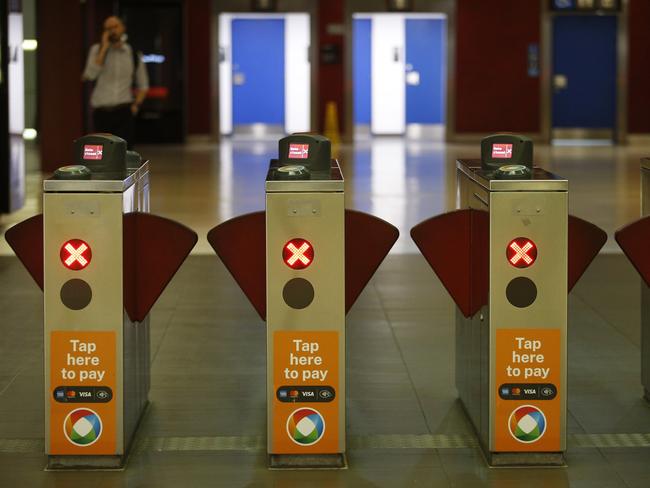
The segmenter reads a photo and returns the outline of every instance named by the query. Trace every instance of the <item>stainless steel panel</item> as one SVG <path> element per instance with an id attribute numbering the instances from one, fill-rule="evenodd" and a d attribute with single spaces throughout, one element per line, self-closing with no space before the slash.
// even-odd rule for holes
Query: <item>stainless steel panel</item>
<path id="1" fill-rule="evenodd" d="M 108 181 L 106 186 L 96 186 L 97 180 L 70 182 L 48 179 L 44 184 L 44 276 L 45 392 L 45 445 L 49 446 L 50 397 L 53 385 L 49 385 L 50 371 L 50 332 L 54 330 L 113 330 L 116 334 L 116 390 L 114 394 L 116 409 L 117 456 L 51 456 L 49 465 L 60 467 L 83 465 L 101 467 L 120 465 L 120 456 L 126 453 L 148 400 L 150 374 L 149 317 L 141 323 L 132 323 L 123 309 L 122 260 L 123 239 L 122 228 L 122 214 L 137 211 L 149 211 L 149 183 L 148 162 L 121 180 Z M 92 265 L 77 274 L 61 265 L 59 254 L 61 244 L 71 238 L 82 238 L 90 244 L 93 252 Z M 73 311 L 62 305 L 59 295 L 60 284 L 73 277 L 81 278 L 90 283 L 93 291 L 93 300 L 84 310 Z M 86 183 L 84 191 L 72 192 L 69 186 L 60 183 Z M 105 192 L 97 188 L 111 188 Z"/>
<path id="2" fill-rule="evenodd" d="M 567 306 L 568 192 L 491 192 L 490 197 L 490 247 L 489 300 L 491 337 L 490 342 L 490 354 L 495 355 L 496 329 L 535 329 L 558 328 L 561 332 L 561 385 L 558 392 L 563 404 L 562 411 L 566 413 L 566 342 Z M 522 269 L 511 266 L 504 255 L 510 239 L 523 235 L 537 244 L 538 256 L 534 266 Z M 505 290 L 509 282 L 517 276 L 529 277 L 537 286 L 537 298 L 529 307 L 516 308 L 506 300 Z M 494 410 L 497 387 L 495 381 L 495 363 L 492 359 L 490 369 L 490 411 Z M 540 209 L 539 215 L 528 215 L 520 216 L 518 210 L 529 205 Z M 566 449 L 566 415 L 562 414 L 561 423 L 562 450 Z M 490 436 L 490 448 L 494 443 L 493 432 Z"/>
<path id="3" fill-rule="evenodd" d="M 490 422 L 489 401 L 489 334 L 490 329 L 489 310 L 485 305 L 474 317 L 466 318 L 457 310 L 456 317 L 456 384 L 461 401 L 475 429 L 481 445 L 487 450 L 489 445 L 489 426 Z M 462 209 L 471 208 L 488 211 L 489 207 L 489 191 L 470 178 L 469 173 L 461 171 L 459 167 L 457 171 L 457 208 Z"/>
<path id="4" fill-rule="evenodd" d="M 326 192 L 344 192 L 344 180 L 337 160 L 332 160 L 329 175 L 325 172 L 325 175 L 317 173 L 312 173 L 310 180 L 276 180 L 272 179 L 272 169 L 270 170 L 265 183 L 265 188 L 267 193 L 276 192 L 294 192 L 298 193 L 311 192 L 315 192 L 319 193 Z M 299 159 L 295 164 L 299 165 Z"/>
<path id="5" fill-rule="evenodd" d="M 644 389 L 644 395 L 650 402 L 650 289 L 641 279 L 641 382 Z"/>
<path id="6" fill-rule="evenodd" d="M 641 381 L 644 388 L 645 397 L 650 401 L 650 290 L 643 280 L 641 280 Z M 650 158 L 643 158 L 641 161 L 641 216 L 644 217 L 650 215 Z"/>
<path id="7" fill-rule="evenodd" d="M 122 393 L 122 335 L 123 319 L 122 260 L 122 197 L 121 193 L 109 194 L 45 193 L 44 198 L 44 281 L 45 407 L 45 425 L 46 447 L 50 445 L 49 432 L 50 400 L 54 386 L 50 384 L 50 335 L 53 330 L 113 330 L 116 335 L 116 390 L 114 394 L 117 410 L 117 454 L 123 453 L 122 422 L 121 410 L 124 399 Z M 93 254 L 91 264 L 80 272 L 70 270 L 62 265 L 59 254 L 61 246 L 70 238 L 81 238 L 90 244 Z M 61 284 L 72 278 L 82 278 L 91 285 L 94 297 L 87 307 L 81 310 L 71 310 L 62 304 L 60 297 Z M 74 208 L 98 208 L 97 213 L 74 212 Z"/>
<path id="8" fill-rule="evenodd" d="M 334 330 L 339 332 L 339 390 L 337 394 L 339 400 L 339 452 L 345 452 L 345 311 L 344 192 L 298 193 L 285 193 L 271 192 L 266 195 L 267 297 L 267 368 L 268 438 L 269 450 L 272 446 L 273 402 L 275 397 L 273 372 L 273 333 L 279 330 Z M 315 251 L 315 261 L 311 266 L 297 271 L 287 267 L 282 258 L 282 250 L 287 241 L 298 237 L 308 239 Z M 297 277 L 304 278 L 314 285 L 315 293 L 313 302 L 306 308 L 299 310 L 290 308 L 281 297 L 285 282 Z M 307 206 L 316 207 L 313 202 L 318 202 L 318 213 L 293 213 L 294 209 L 301 207 L 300 202 Z"/>
<path id="9" fill-rule="evenodd" d="M 492 431 L 496 392 L 494 364 L 496 330 L 500 328 L 561 328 L 562 356 L 561 386 L 562 410 L 566 413 L 566 334 L 567 312 L 567 217 L 568 181 L 538 168 L 532 180 L 492 180 L 482 171 L 478 160 L 457 161 L 457 207 L 490 211 L 490 287 L 489 304 L 469 320 L 457 310 L 456 327 L 456 382 L 460 398 L 477 433 L 481 446 L 488 452 L 493 450 L 494 442 Z M 539 260 L 545 265 L 522 269 L 514 268 L 507 263 L 505 252 L 509 240 L 523 235 L 533 240 L 541 250 Z M 537 300 L 526 309 L 518 309 L 506 301 L 505 289 L 509 281 L 516 276 L 528 276 L 537 284 L 539 292 Z M 566 416 L 562 415 L 563 450 L 566 437 Z"/>
<path id="10" fill-rule="evenodd" d="M 480 160 L 459 160 L 457 163 L 457 169 L 479 185 L 489 191 L 525 191 L 529 192 L 542 191 L 568 191 L 568 180 L 534 166 L 531 178 L 523 180 L 505 180 L 489 179 L 492 172 L 481 169 Z"/>
<path id="11" fill-rule="evenodd" d="M 43 185 L 44 192 L 73 192 L 77 193 L 100 192 L 122 192 L 143 178 L 148 179 L 149 164 L 147 160 L 138 168 L 128 168 L 126 175 L 93 175 L 94 179 L 86 180 L 59 180 L 51 178 L 44 180 Z"/>

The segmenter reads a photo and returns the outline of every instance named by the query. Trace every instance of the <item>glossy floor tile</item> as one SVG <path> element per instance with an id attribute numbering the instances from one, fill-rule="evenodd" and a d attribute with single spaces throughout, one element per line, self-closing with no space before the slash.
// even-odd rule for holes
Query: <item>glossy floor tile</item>
<path id="1" fill-rule="evenodd" d="M 390 137 L 341 146 L 339 155 L 346 180 L 346 205 L 384 218 L 398 227 L 402 236 L 347 316 L 349 470 L 340 471 L 268 471 L 265 456 L 265 327 L 205 239 L 208 229 L 231 217 L 264 208 L 264 181 L 269 159 L 276 156 L 278 141 L 242 140 L 180 146 L 143 146 L 138 149 L 151 161 L 151 210 L 184 223 L 200 233 L 199 243 L 152 311 L 152 373 L 151 404 L 144 418 L 126 470 L 113 472 L 45 472 L 43 451 L 42 294 L 3 240 L 0 250 L 0 487 L 153 487 L 254 486 L 393 487 L 404 486 L 464 487 L 650 487 L 650 407 L 640 395 L 640 279 L 611 239 L 573 291 L 569 301 L 569 394 L 567 467 L 550 469 L 488 469 L 457 395 L 454 380 L 455 305 L 409 239 L 409 229 L 422 220 L 455 207 L 455 159 L 478 157 L 479 145 L 426 143 Z M 537 144 L 535 150 L 537 164 L 570 179 L 570 212 L 602 227 L 610 234 L 639 215 L 639 157 L 650 155 L 650 147 L 556 147 Z M 29 173 L 26 208 L 0 219 L 0 231 L 41 210 L 41 173 Z"/>
<path id="2" fill-rule="evenodd" d="M 349 469 L 342 471 L 268 471 L 265 456 L 265 328 L 261 321 L 216 256 L 190 256 L 152 311 L 152 374 L 151 403 L 140 428 L 133 453 L 124 472 L 44 473 L 42 391 L 42 295 L 15 257 L 0 257 L 0 286 L 3 314 L 0 330 L 0 486 L 75 487 L 279 486 L 368 487 L 423 486 L 444 487 L 647 487 L 650 450 L 650 406 L 641 397 L 639 378 L 639 280 L 622 255 L 601 255 L 571 293 L 569 312 L 569 445 L 566 468 L 487 468 L 454 387 L 454 305 L 420 255 L 390 254 L 347 317 Z M 603 296 L 625 290 L 614 303 L 591 293 L 596 287 Z M 609 434 L 619 434 L 612 448 Z"/>

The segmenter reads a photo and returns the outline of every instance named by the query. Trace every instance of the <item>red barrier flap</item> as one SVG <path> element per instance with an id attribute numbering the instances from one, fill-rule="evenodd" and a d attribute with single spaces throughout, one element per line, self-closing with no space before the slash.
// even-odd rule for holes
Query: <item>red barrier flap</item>
<path id="1" fill-rule="evenodd" d="M 213 228 L 208 234 L 208 241 L 250 301 L 262 319 L 266 320 L 266 289 L 265 212 L 256 212 L 231 219 Z M 399 236 L 398 230 L 390 224 L 373 216 L 353 210 L 345 210 L 346 298 L 346 313 L 348 312 L 368 282 Z M 355 247 L 358 243 L 370 239 L 374 245 L 367 249 L 361 257 Z M 354 255 L 354 260 L 347 258 Z"/>
<path id="2" fill-rule="evenodd" d="M 568 217 L 568 287 L 567 292 L 570 292 L 596 256 L 607 240 L 607 233 L 593 224 L 577 217 L 570 215 Z"/>
<path id="3" fill-rule="evenodd" d="M 345 209 L 345 296 L 346 314 L 350 310 L 367 284 L 398 238 L 400 233 L 397 228 L 383 220 L 363 212 Z M 373 243 L 369 246 L 364 244 L 364 252 L 359 252 L 360 243 Z"/>
<path id="4" fill-rule="evenodd" d="M 454 211 L 431 218 L 415 226 L 411 231 L 412 238 L 465 317 L 472 317 L 488 302 L 489 246 L 489 213 L 475 208 Z"/>
<path id="5" fill-rule="evenodd" d="M 647 285 L 650 286 L 650 255 L 649 251 L 650 235 L 650 215 L 630 224 L 615 232 L 615 239 L 625 254 Z"/>
<path id="6" fill-rule="evenodd" d="M 44 255 L 43 232 L 43 215 L 39 214 L 15 225 L 6 231 L 5 238 L 19 259 L 40 288 L 43 290 L 44 276 L 44 266 L 43 261 Z"/>
<path id="7" fill-rule="evenodd" d="M 135 212 L 123 215 L 123 270 L 124 306 L 131 320 L 139 322 L 143 320 L 182 264 L 198 240 L 197 234 L 188 228 L 172 220 L 146 213 Z"/>
<path id="8" fill-rule="evenodd" d="M 211 229 L 207 236 L 208 241 L 251 303 L 262 319 L 266 320 L 266 252 L 265 248 L 266 236 L 265 212 L 261 211 L 240 216 L 227 221 Z"/>

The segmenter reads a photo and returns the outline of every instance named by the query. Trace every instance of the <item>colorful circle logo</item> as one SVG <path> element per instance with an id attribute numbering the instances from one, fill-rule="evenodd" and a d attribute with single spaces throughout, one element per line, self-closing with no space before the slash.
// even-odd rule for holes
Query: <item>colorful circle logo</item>
<path id="1" fill-rule="evenodd" d="M 292 441 L 302 446 L 309 446 L 318 442 L 322 437 L 325 431 L 325 422 L 321 414 L 316 410 L 309 408 L 301 408 L 296 410 L 288 417 L 287 424 L 287 432 Z"/>
<path id="2" fill-rule="evenodd" d="M 97 413 L 89 409 L 84 408 L 80 408 L 70 412 L 65 419 L 63 425 L 64 434 L 71 443 L 78 446 L 88 446 L 94 444 L 100 438 L 102 431 L 102 423 L 101 419 Z"/>
<path id="3" fill-rule="evenodd" d="M 536 407 L 531 405 L 523 405 L 514 410 L 511 414 L 508 421 L 510 434 L 518 441 L 524 443 L 532 443 L 537 441 L 544 435 L 546 428 L 546 419 L 544 413 Z"/>

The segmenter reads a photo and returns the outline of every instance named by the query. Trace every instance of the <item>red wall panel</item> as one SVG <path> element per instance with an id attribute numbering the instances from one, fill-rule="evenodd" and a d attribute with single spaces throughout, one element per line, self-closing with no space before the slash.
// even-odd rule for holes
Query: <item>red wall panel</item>
<path id="1" fill-rule="evenodd" d="M 650 30 L 648 26 L 650 19 L 650 2 L 646 0 L 629 0 L 629 9 L 628 25 L 629 33 L 629 59 L 628 82 L 628 133 L 650 133 Z"/>
<path id="2" fill-rule="evenodd" d="M 194 0 L 185 2 L 187 23 L 186 29 L 187 49 L 186 53 L 187 109 L 187 134 L 207 134 L 211 132 L 211 119 L 212 115 L 211 98 L 211 77 L 210 72 L 213 52 L 210 41 L 210 34 L 212 15 L 212 0 Z"/>
<path id="3" fill-rule="evenodd" d="M 72 156 L 72 141 L 83 134 L 83 111 L 82 98 L 83 92 L 81 78 L 85 56 L 82 46 L 82 31 L 83 23 L 81 5 L 78 0 L 61 0 L 54 2 L 50 0 L 39 0 L 37 5 L 38 19 L 38 97 L 39 119 L 38 125 L 42 170 L 51 171 L 65 164 L 70 164 Z"/>
<path id="4" fill-rule="evenodd" d="M 477 0 L 457 0 L 457 21 L 455 79 L 455 128 L 457 133 L 487 133 L 499 131 L 509 131 L 535 133 L 540 131 L 540 79 L 527 76 L 527 51 L 529 43 L 540 43 L 540 2 L 532 0 L 500 0 L 496 9 L 495 2 Z"/>
<path id="5" fill-rule="evenodd" d="M 326 102 L 332 101 L 337 104 L 339 129 L 342 133 L 344 129 L 343 123 L 345 108 L 343 61 L 344 45 L 344 37 L 340 35 L 332 35 L 327 32 L 327 24 L 344 24 L 343 0 L 318 1 L 318 44 L 317 48 L 318 66 L 318 80 L 319 94 L 317 120 L 317 126 L 322 132 L 324 119 Z M 340 54 L 340 62 L 335 64 L 324 64 L 321 59 L 319 50 L 325 44 L 330 44 L 338 47 Z"/>

